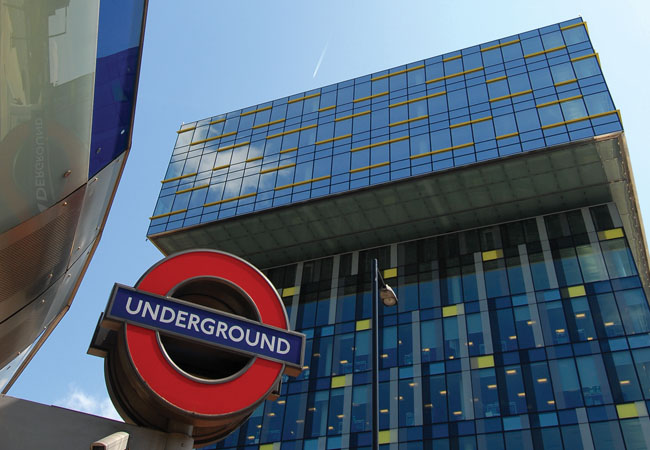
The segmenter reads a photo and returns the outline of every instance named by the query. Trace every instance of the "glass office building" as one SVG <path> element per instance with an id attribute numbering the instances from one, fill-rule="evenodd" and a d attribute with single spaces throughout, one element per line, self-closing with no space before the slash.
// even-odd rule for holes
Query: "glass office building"
<path id="1" fill-rule="evenodd" d="M 192 248 L 213 248 L 232 252 L 263 268 L 284 299 L 292 326 L 307 335 L 306 368 L 299 377 L 285 380 L 279 399 L 262 405 L 240 429 L 218 444 L 216 448 L 305 449 L 369 448 L 371 441 L 371 325 L 370 260 L 377 257 L 385 279 L 400 297 L 398 307 L 380 309 L 380 445 L 388 449 L 649 448 L 650 430 L 646 399 L 650 400 L 650 315 L 645 290 L 648 286 L 648 257 L 622 125 L 602 75 L 598 57 L 589 40 L 586 24 L 580 18 L 181 126 L 147 236 L 165 254 Z"/>

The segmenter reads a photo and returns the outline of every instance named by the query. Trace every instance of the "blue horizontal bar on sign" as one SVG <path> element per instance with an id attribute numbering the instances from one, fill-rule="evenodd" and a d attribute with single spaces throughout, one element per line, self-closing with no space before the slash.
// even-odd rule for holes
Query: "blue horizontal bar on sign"
<path id="1" fill-rule="evenodd" d="M 302 368 L 305 336 L 303 334 L 279 328 L 170 297 L 160 296 L 115 283 L 105 315 L 105 319 L 128 323 L 237 352 L 283 363 L 293 367 Z"/>

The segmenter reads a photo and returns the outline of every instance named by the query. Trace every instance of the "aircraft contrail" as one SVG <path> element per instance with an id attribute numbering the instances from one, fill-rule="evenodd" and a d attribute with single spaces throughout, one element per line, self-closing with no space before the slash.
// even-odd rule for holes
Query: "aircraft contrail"
<path id="1" fill-rule="evenodd" d="M 324 57 L 328 47 L 329 41 L 325 44 L 325 46 L 322 52 L 318 61 L 315 69 L 313 75 L 313 79 L 316 76 Z"/>

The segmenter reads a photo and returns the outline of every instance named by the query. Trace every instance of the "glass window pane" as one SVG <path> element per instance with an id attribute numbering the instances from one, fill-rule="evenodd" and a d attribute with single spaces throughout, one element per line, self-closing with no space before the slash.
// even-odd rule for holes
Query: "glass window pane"
<path id="1" fill-rule="evenodd" d="M 642 289 L 633 289 L 631 290 L 619 291 L 615 293 L 616 299 L 618 303 L 626 334 L 635 334 L 650 331 L 650 312 L 646 298 Z"/>
<path id="2" fill-rule="evenodd" d="M 436 375 L 423 378 L 423 420 L 424 424 L 431 423 L 447 422 L 447 391 L 444 375 Z"/>
<path id="3" fill-rule="evenodd" d="M 416 425 L 418 421 L 416 417 L 415 402 L 421 400 L 415 398 L 415 389 L 416 385 L 419 385 L 419 379 L 407 379 L 399 381 L 399 394 L 398 398 L 399 416 L 399 427 L 413 426 Z"/>
<path id="4" fill-rule="evenodd" d="M 542 330 L 544 334 L 545 341 L 548 345 L 551 343 L 555 345 L 567 343 L 569 342 L 569 334 L 567 329 L 562 302 L 558 301 L 538 304 L 539 313 L 542 325 Z"/>
<path id="5" fill-rule="evenodd" d="M 350 432 L 358 432 L 369 431 L 371 428 L 371 404 L 370 385 L 363 385 L 359 386 L 354 386 L 352 398 L 352 403 L 350 425 Z"/>
<path id="6" fill-rule="evenodd" d="M 613 402 L 611 396 L 604 366 L 600 355 L 592 355 L 575 358 L 582 387 L 582 392 L 584 400 L 586 406 L 600 405 Z"/>
<path id="7" fill-rule="evenodd" d="M 471 386 L 465 386 L 462 382 L 462 373 L 451 373 L 447 375 L 447 390 L 449 418 L 450 421 L 458 421 L 465 420 L 467 415 L 469 412 L 465 410 L 466 397 L 472 397 Z"/>
<path id="8" fill-rule="evenodd" d="M 641 349 L 633 350 L 633 355 L 635 363 L 636 369 L 640 382 L 644 397 L 647 399 L 650 399 L 650 348 L 645 348 Z"/>
<path id="9" fill-rule="evenodd" d="M 503 369 L 503 374 L 502 376 L 505 381 L 507 400 L 507 402 L 504 406 L 503 415 L 516 415 L 525 413 L 527 410 L 526 393 L 523 382 L 522 373 L 520 366 L 505 366 Z"/>
<path id="10" fill-rule="evenodd" d="M 329 402 L 329 391 L 318 391 L 310 394 L 307 406 L 305 421 L 306 426 L 305 427 L 304 433 L 306 437 L 314 437 L 325 436 L 327 432 L 328 400 Z"/>
<path id="11" fill-rule="evenodd" d="M 590 298 L 590 302 L 591 308 L 594 314 L 594 320 L 597 331 L 600 337 L 611 337 L 623 335 L 623 327 L 613 294 L 609 293 L 596 295 L 596 298 Z"/>
<path id="12" fill-rule="evenodd" d="M 535 324 L 532 319 L 529 305 L 514 308 L 515 321 L 517 334 L 517 340 L 520 348 L 534 348 L 535 346 L 534 328 Z"/>
<path id="13" fill-rule="evenodd" d="M 483 329 L 482 318 L 480 313 L 475 314 L 470 314 L 465 316 L 467 321 L 467 329 L 468 341 L 467 343 L 470 355 L 477 355 L 485 353 L 485 349 Z"/>
<path id="14" fill-rule="evenodd" d="M 627 351 L 604 354 L 603 358 L 608 371 L 614 399 L 615 403 L 636 401 L 643 399 L 632 360 L 631 354 Z"/>
<path id="15" fill-rule="evenodd" d="M 421 359 L 423 363 L 433 361 L 444 359 L 442 329 L 442 321 L 440 320 L 421 321 L 421 340 L 422 352 Z"/>
<path id="16" fill-rule="evenodd" d="M 499 402 L 496 375 L 493 368 L 478 370 L 472 371 L 473 389 L 473 394 L 475 414 L 475 418 L 500 416 Z"/>
<path id="17" fill-rule="evenodd" d="M 528 369 L 530 374 L 529 377 L 524 377 L 525 380 L 530 380 L 526 390 L 528 402 L 532 410 L 542 411 L 555 409 L 555 403 L 550 376 L 546 362 L 531 363 Z M 526 365 L 523 369 L 526 370 Z"/>
<path id="18" fill-rule="evenodd" d="M 573 335 L 573 340 L 578 341 L 590 341 L 597 338 L 595 327 L 593 323 L 592 316 L 588 301 L 586 297 L 572 299 L 570 303 L 573 314 L 573 316 L 567 321 L 575 325 L 571 327 Z"/>
<path id="19" fill-rule="evenodd" d="M 458 326 L 458 317 L 450 317 L 443 319 L 444 331 L 445 355 L 447 359 L 452 359 L 460 357 L 460 340 Z"/>
<path id="20" fill-rule="evenodd" d="M 573 357 L 568 359 L 550 360 L 548 362 L 552 377 L 555 398 L 558 408 L 573 408 L 582 406 L 583 404 L 580 385 Z"/>

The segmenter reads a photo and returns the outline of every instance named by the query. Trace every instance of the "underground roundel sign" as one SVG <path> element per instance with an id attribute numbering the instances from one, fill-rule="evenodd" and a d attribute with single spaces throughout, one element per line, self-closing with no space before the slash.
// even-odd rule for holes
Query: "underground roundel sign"
<path id="1" fill-rule="evenodd" d="M 198 250 L 169 256 L 149 269 L 133 287 L 116 284 L 94 334 L 89 353 L 104 357 L 107 383 L 113 402 L 124 419 L 136 424 L 166 431 L 178 431 L 178 426 L 194 437 L 196 445 L 213 442 L 224 437 L 246 420 L 262 401 L 278 396 L 282 374 L 298 376 L 303 368 L 305 336 L 290 330 L 285 308 L 273 285 L 259 270 L 240 258 L 221 252 L 206 250 Z"/>

